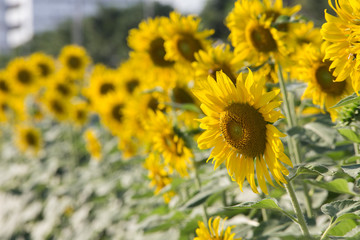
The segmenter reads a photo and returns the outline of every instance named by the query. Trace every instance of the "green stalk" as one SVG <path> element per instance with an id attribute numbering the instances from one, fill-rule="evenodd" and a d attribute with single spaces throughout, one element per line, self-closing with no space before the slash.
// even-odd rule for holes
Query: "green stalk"
<path id="1" fill-rule="evenodd" d="M 323 233 L 320 239 L 321 240 L 325 239 L 325 238 L 330 230 L 333 226 L 334 225 L 333 220 L 332 218 L 331 221 L 331 222 L 328 227 Z"/>
<path id="2" fill-rule="evenodd" d="M 285 177 L 288 182 L 285 186 L 286 190 L 289 195 L 294 209 L 297 216 L 298 222 L 303 234 L 307 239 L 311 239 L 311 237 L 305 220 L 304 216 L 302 212 L 298 201 L 294 190 L 292 184 L 286 176 Z"/>
<path id="3" fill-rule="evenodd" d="M 193 162 L 195 167 L 194 166 L 195 172 L 195 178 L 196 184 L 198 188 L 199 191 L 201 191 L 201 185 L 202 187 L 199 175 L 198 168 L 195 162 L 195 161 Z M 204 223 L 208 223 L 207 222 L 209 218 L 207 211 L 207 209 L 205 205 L 205 203 L 202 204 L 203 212 L 203 219 Z"/>
<path id="4" fill-rule="evenodd" d="M 296 116 L 293 104 L 290 104 L 289 99 L 288 93 L 286 88 L 285 83 L 282 72 L 282 68 L 280 64 L 278 66 L 278 75 L 280 87 L 281 91 L 283 95 L 284 106 L 286 118 L 288 119 L 288 127 L 291 128 L 296 126 L 297 125 Z M 299 165 L 302 161 L 301 162 L 301 157 L 299 149 L 299 142 L 294 138 L 289 136 L 287 139 L 288 139 L 288 143 L 289 149 L 293 156 L 296 165 Z M 311 197 L 310 197 L 307 184 L 304 182 L 302 182 L 302 186 L 303 186 L 306 203 L 306 208 L 307 216 L 310 218 L 314 217 L 314 213 L 312 208 Z"/>

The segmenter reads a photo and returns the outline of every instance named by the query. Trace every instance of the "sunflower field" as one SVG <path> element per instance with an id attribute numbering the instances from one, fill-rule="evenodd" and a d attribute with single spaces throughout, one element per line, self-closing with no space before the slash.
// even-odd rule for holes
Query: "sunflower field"
<path id="1" fill-rule="evenodd" d="M 299 13 L 301 5 L 285 6 L 281 0 L 237 0 L 223 22 L 229 31 L 228 42 L 213 38 L 215 30 L 204 28 L 200 16 L 184 15 L 174 11 L 167 16 L 149 17 L 128 32 L 129 57 L 115 68 L 94 62 L 84 47 L 75 44 L 64 46 L 57 57 L 38 52 L 12 59 L 0 73 L 0 239 L 156 239 L 233 240 L 360 239 L 360 57 L 360 0 L 329 0 L 323 25 L 319 28 Z"/>

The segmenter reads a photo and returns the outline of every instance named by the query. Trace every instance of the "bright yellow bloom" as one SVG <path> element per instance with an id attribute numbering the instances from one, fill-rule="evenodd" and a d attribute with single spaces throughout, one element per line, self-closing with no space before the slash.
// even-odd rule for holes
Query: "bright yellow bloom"
<path id="1" fill-rule="evenodd" d="M 195 71 L 196 81 L 207 81 L 208 74 L 209 76 L 210 74 L 215 80 L 216 76 L 216 72 L 221 70 L 228 75 L 231 80 L 235 83 L 237 75 L 236 71 L 239 69 L 235 64 L 233 60 L 234 60 L 234 54 L 230 49 L 230 45 L 222 45 L 217 46 L 213 48 L 209 48 L 207 51 L 201 50 L 199 52 L 195 53 L 195 57 L 196 61 L 192 64 Z"/>
<path id="2" fill-rule="evenodd" d="M 22 125 L 23 126 L 17 126 L 16 131 L 16 144 L 21 152 L 28 152 L 32 154 L 37 155 L 42 146 L 42 139 L 40 131 L 34 127 Z"/>
<path id="3" fill-rule="evenodd" d="M 275 180 L 281 185 L 286 182 L 283 174 L 288 175 L 288 171 L 281 162 L 291 166 L 292 164 L 288 157 L 284 153 L 283 145 L 279 137 L 287 136 L 281 132 L 271 124 L 284 116 L 274 109 L 280 106 L 281 102 L 273 99 L 279 94 L 279 90 L 263 93 L 265 78 L 255 79 L 251 71 L 250 71 L 245 81 L 241 73 L 237 79 L 236 86 L 233 83 L 223 72 L 217 72 L 216 82 L 210 75 L 207 82 L 204 82 L 203 87 L 193 90 L 194 94 L 198 97 L 201 102 L 201 108 L 206 115 L 201 121 L 200 127 L 206 130 L 197 139 L 199 149 L 204 149 L 213 148 L 208 160 L 212 159 L 215 164 L 215 170 L 221 163 L 225 162 L 229 174 L 239 185 L 241 190 L 244 181 L 246 177 L 253 191 L 258 194 L 257 186 L 255 182 L 255 174 L 254 170 L 256 167 L 257 182 L 263 192 L 268 193 L 265 179 L 273 185 L 269 172 L 270 171 Z"/>
<path id="4" fill-rule="evenodd" d="M 14 93 L 21 95 L 26 95 L 30 93 L 33 93 L 37 91 L 39 86 L 39 78 L 40 72 L 38 68 L 28 60 L 24 58 L 15 58 L 8 64 L 7 69 L 9 78 L 13 85 Z"/>
<path id="5" fill-rule="evenodd" d="M 13 85 L 12 85 L 8 74 L 7 71 L 3 70 L 1 70 L 0 73 L 0 95 L 4 96 L 8 96 L 13 94 L 14 92 Z"/>
<path id="6" fill-rule="evenodd" d="M 58 95 L 59 97 L 60 98 L 69 100 L 70 99 L 77 94 L 76 87 L 75 83 L 73 81 L 69 81 L 68 76 L 65 71 L 58 71 L 54 76 L 52 81 L 48 83 L 48 87 L 47 91 L 52 93 L 50 94 Z"/>
<path id="7" fill-rule="evenodd" d="M 235 233 L 231 233 L 231 229 L 234 227 L 227 227 L 224 232 L 224 226 L 226 219 L 227 218 L 223 219 L 223 220 L 218 216 L 213 220 L 212 216 L 209 220 L 208 223 L 208 227 L 206 227 L 204 223 L 199 221 L 198 223 L 199 227 L 196 230 L 196 234 L 198 236 L 193 239 L 195 240 L 240 240 L 243 238 L 238 238 L 234 239 Z M 222 220 L 221 230 L 220 228 L 219 230 L 220 221 Z"/>
<path id="8" fill-rule="evenodd" d="M 75 45 L 66 45 L 68 46 L 63 47 L 59 56 L 59 59 L 63 67 L 73 80 L 81 80 L 84 76 L 85 71 L 91 60 L 86 51 L 83 47 Z"/>
<path id="9" fill-rule="evenodd" d="M 148 174 L 149 179 L 150 177 L 151 183 L 150 181 L 150 186 L 155 187 L 155 194 L 159 194 L 159 193 L 162 189 L 170 184 L 171 184 L 172 180 L 166 168 L 165 164 L 161 163 L 160 155 L 156 153 L 150 153 L 146 159 L 145 160 L 144 167 L 149 171 Z M 171 200 L 171 197 L 175 195 L 175 191 L 168 191 L 163 194 L 164 201 L 167 203 Z"/>
<path id="10" fill-rule="evenodd" d="M 102 159 L 102 148 L 100 143 L 97 137 L 96 136 L 95 131 L 92 129 L 87 129 L 84 134 L 84 136 L 86 143 L 86 147 L 87 151 L 91 154 L 92 157 L 98 161 L 101 161 Z"/>
<path id="11" fill-rule="evenodd" d="M 42 97 L 41 101 L 46 107 L 49 113 L 55 117 L 58 121 L 64 121 L 68 119 L 69 118 L 70 110 L 70 104 L 69 100 L 64 99 L 59 96 L 58 94 L 54 94 L 53 92 L 47 92 L 43 98 Z"/>
<path id="12" fill-rule="evenodd" d="M 82 101 L 83 102 L 77 102 L 72 105 L 71 110 L 71 118 L 74 124 L 78 126 L 83 126 L 88 120 L 88 116 L 89 108 L 87 103 Z"/>
<path id="13" fill-rule="evenodd" d="M 333 75 L 333 71 L 329 69 L 332 61 L 323 61 L 324 55 L 324 47 L 321 49 L 310 45 L 304 49 L 299 62 L 300 79 L 307 82 L 308 86 L 303 94 L 302 98 L 311 98 L 314 104 L 318 104 L 321 108 L 325 108 L 330 114 L 333 121 L 335 121 L 338 114 L 336 109 L 330 108 L 343 98 L 348 95 L 350 95 L 353 91 L 351 84 L 351 79 L 348 77 L 345 81 L 339 82 L 334 82 L 335 77 Z"/>
<path id="14" fill-rule="evenodd" d="M 360 61 L 358 57 L 360 52 L 360 27 L 359 23 L 360 15 L 360 3 L 356 0 L 335 0 L 335 8 L 331 0 L 328 0 L 329 4 L 336 13 L 337 17 L 330 15 L 325 10 L 325 18 L 327 22 L 322 26 L 321 33 L 323 37 L 329 44 L 326 48 L 325 60 L 326 59 L 331 61 L 330 69 L 334 69 L 332 74 L 336 77 L 335 81 L 339 82 L 343 81 L 349 77 L 352 79 L 352 86 L 355 92 L 360 91 Z"/>
<path id="15" fill-rule="evenodd" d="M 55 61 L 52 57 L 41 52 L 37 52 L 32 54 L 29 59 L 32 63 L 33 64 L 39 69 L 40 73 L 40 78 L 45 81 L 49 80 L 54 73 L 55 73 Z"/>
<path id="16" fill-rule="evenodd" d="M 155 114 L 153 111 L 149 111 L 149 119 L 145 127 L 148 132 L 149 136 L 151 136 L 152 151 L 156 151 L 162 154 L 164 158 L 165 163 L 169 168 L 169 172 L 172 173 L 174 169 L 182 176 L 188 176 L 188 169 L 191 165 L 191 159 L 193 155 L 191 151 L 186 145 L 185 140 L 175 131 L 170 118 L 163 113 L 158 110 Z"/>
<path id="17" fill-rule="evenodd" d="M 164 44 L 166 52 L 165 59 L 171 61 L 192 62 L 195 60 L 194 54 L 200 50 L 205 50 L 210 46 L 211 42 L 207 38 L 213 34 L 214 30 L 207 30 L 199 31 L 200 18 L 190 15 L 186 16 L 182 16 L 178 13 L 174 12 L 171 12 L 167 23 L 162 26 L 164 27 L 160 29 L 164 37 L 165 42 Z"/>

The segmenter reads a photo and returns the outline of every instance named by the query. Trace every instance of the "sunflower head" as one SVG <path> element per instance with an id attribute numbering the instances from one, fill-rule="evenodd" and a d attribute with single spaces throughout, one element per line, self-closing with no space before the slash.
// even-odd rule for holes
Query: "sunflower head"
<path id="1" fill-rule="evenodd" d="M 41 52 L 36 52 L 38 53 L 34 53 L 31 55 L 29 60 L 38 68 L 40 73 L 40 77 L 44 80 L 48 80 L 54 74 L 55 70 L 55 61 L 52 57 Z"/>
<path id="2" fill-rule="evenodd" d="M 10 81 L 7 71 L 3 70 L 1 70 L 0 73 L 0 95 L 7 96 L 12 94 L 13 92 L 13 86 Z"/>
<path id="3" fill-rule="evenodd" d="M 88 114 L 89 109 L 88 108 L 88 104 L 85 102 L 78 102 L 74 104 L 73 104 L 71 108 L 71 118 L 75 125 L 82 126 L 88 121 L 88 117 L 89 113 Z"/>
<path id="4" fill-rule="evenodd" d="M 207 228 L 203 222 L 198 222 L 198 226 L 199 226 L 196 230 L 196 234 L 197 236 L 193 239 L 196 240 L 240 240 L 243 238 L 234 238 L 235 234 L 236 233 L 231 233 L 231 229 L 234 227 L 227 227 L 224 232 L 224 225 L 227 218 L 223 219 L 221 219 L 218 215 L 215 219 L 211 217 L 208 222 L 208 226 Z M 220 227 L 220 223 L 222 220 L 221 229 Z"/>
<path id="5" fill-rule="evenodd" d="M 27 126 L 23 125 L 22 126 L 18 126 L 16 129 L 16 143 L 19 149 L 23 152 L 30 152 L 35 155 L 38 154 L 38 153 L 42 146 L 42 141 L 41 134 L 39 130 L 31 126 Z"/>
<path id="6" fill-rule="evenodd" d="M 201 108 L 206 115 L 200 122 L 200 127 L 206 130 L 197 139 L 199 149 L 204 149 L 213 148 L 209 158 L 214 160 L 216 169 L 221 163 L 225 162 L 229 173 L 234 180 L 238 183 L 241 189 L 245 177 L 248 180 L 253 191 L 257 193 L 257 188 L 254 177 L 254 170 L 256 170 L 257 180 L 263 192 L 267 194 L 267 188 L 265 183 L 265 179 L 271 184 L 273 184 L 269 174 L 269 170 L 279 184 L 287 182 L 282 174 L 288 174 L 288 170 L 283 166 L 281 162 L 286 164 L 292 166 L 292 163 L 284 153 L 282 143 L 279 137 L 285 136 L 274 127 L 273 123 L 283 116 L 276 108 L 280 106 L 281 102 L 274 100 L 280 90 L 265 92 L 264 88 L 265 78 L 256 79 L 250 70 L 247 76 L 244 80 L 241 73 L 237 79 L 236 85 L 222 72 L 217 72 L 216 82 L 210 75 L 207 82 L 203 82 L 198 88 L 193 90 L 194 94 L 201 102 Z"/>
<path id="7" fill-rule="evenodd" d="M 24 58 L 15 58 L 8 64 L 7 69 L 9 76 L 9 78 L 14 85 L 14 93 L 16 94 L 25 95 L 29 93 L 32 93 L 38 90 L 39 84 L 39 75 L 40 73 L 38 68 L 28 60 Z"/>
<path id="8" fill-rule="evenodd" d="M 86 51 L 83 47 L 75 45 L 69 45 L 64 47 L 63 47 L 59 56 L 59 59 L 64 69 L 68 72 L 72 79 L 77 80 L 82 79 L 84 75 L 86 69 L 91 60 Z"/>
<path id="9" fill-rule="evenodd" d="M 190 16 L 182 16 L 178 13 L 172 11 L 166 24 L 160 29 L 164 37 L 165 42 L 164 44 L 166 52 L 165 59 L 172 61 L 193 62 L 195 58 L 194 54 L 200 50 L 207 49 L 210 45 L 210 41 L 206 38 L 213 34 L 213 30 L 208 30 L 200 31 L 199 28 L 200 18 L 189 15 Z"/>
<path id="10" fill-rule="evenodd" d="M 98 139 L 94 130 L 92 129 L 87 129 L 84 134 L 84 136 L 86 143 L 86 148 L 87 150 L 94 159 L 98 161 L 101 161 L 102 157 L 102 150 L 101 145 Z"/>

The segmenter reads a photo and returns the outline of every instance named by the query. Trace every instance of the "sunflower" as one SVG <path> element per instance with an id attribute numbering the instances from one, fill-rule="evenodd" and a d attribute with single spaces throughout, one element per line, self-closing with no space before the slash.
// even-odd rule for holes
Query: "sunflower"
<path id="1" fill-rule="evenodd" d="M 142 21 L 139 25 L 137 29 L 133 29 L 129 31 L 128 42 L 129 47 L 133 49 L 138 54 L 142 53 L 142 56 L 150 60 L 154 67 L 165 68 L 170 68 L 174 65 L 174 61 L 169 61 L 164 58 L 166 53 L 164 45 L 165 41 L 159 30 L 165 23 L 166 25 L 165 17 L 156 17 L 153 19 L 150 18 Z"/>
<path id="2" fill-rule="evenodd" d="M 25 95 L 29 93 L 33 93 L 37 91 L 39 86 L 39 75 L 40 73 L 36 66 L 29 61 L 24 58 L 15 58 L 8 64 L 7 69 L 9 78 L 13 85 L 14 93 L 15 94 Z"/>
<path id="3" fill-rule="evenodd" d="M 102 101 L 102 99 L 108 95 L 108 94 L 116 92 L 120 87 L 119 80 L 119 76 L 115 70 L 107 69 L 103 69 L 100 73 L 99 70 L 93 72 L 93 73 L 90 78 L 90 83 L 88 87 L 86 89 L 88 97 L 89 97 L 94 104 L 95 110 L 97 107 L 101 107 Z"/>
<path id="4" fill-rule="evenodd" d="M 22 126 L 17 126 L 16 131 L 16 144 L 21 152 L 30 152 L 34 154 L 35 155 L 38 153 L 42 146 L 42 139 L 40 131 L 38 129 L 31 126 L 21 125 Z"/>
<path id="5" fill-rule="evenodd" d="M 169 168 L 169 172 L 172 173 L 174 169 L 182 176 L 188 176 L 188 169 L 191 165 L 191 159 L 193 156 L 191 149 L 188 148 L 184 139 L 180 136 L 179 131 L 174 128 L 172 124 L 172 119 L 171 119 L 163 113 L 158 110 L 155 114 L 153 111 L 149 111 L 149 119 L 145 127 L 148 133 L 151 138 L 151 142 L 152 150 L 161 153 L 164 158 L 166 164 Z"/>
<path id="6" fill-rule="evenodd" d="M 112 134 L 116 136 L 123 135 L 128 132 L 130 128 L 125 128 L 124 126 L 126 122 L 129 122 L 127 118 L 127 112 L 125 100 L 123 95 L 118 92 L 110 93 L 104 98 L 103 102 L 102 107 L 98 109 L 98 113 L 100 117 L 103 124 L 109 129 Z"/>
<path id="7" fill-rule="evenodd" d="M 335 81 L 339 82 L 344 81 L 350 76 L 352 80 L 352 86 L 355 92 L 360 91 L 360 59 L 357 57 L 360 52 L 359 36 L 360 28 L 359 22 L 360 16 L 360 10 L 358 1 L 354 0 L 335 0 L 335 8 L 330 0 L 328 0 L 329 4 L 338 16 L 336 17 L 329 14 L 325 11 L 325 18 L 327 22 L 322 25 L 321 32 L 323 37 L 328 43 L 325 52 L 325 59 L 330 60 L 331 62 L 330 68 L 334 69 L 332 74 L 336 77 Z"/>
<path id="8" fill-rule="evenodd" d="M 155 187 L 155 194 L 159 194 L 160 191 L 165 187 L 170 184 L 171 184 L 172 180 L 166 168 L 165 164 L 161 163 L 161 159 L 159 154 L 154 153 L 150 153 L 146 159 L 145 160 L 144 167 L 149 171 L 148 174 L 149 179 L 150 177 L 151 183 L 150 181 L 150 186 Z M 169 191 L 165 193 L 164 192 L 163 197 L 165 202 L 168 203 L 171 199 L 171 197 L 175 195 L 175 191 Z"/>
<path id="9" fill-rule="evenodd" d="M 337 113 L 336 109 L 330 108 L 333 106 L 339 101 L 346 96 L 351 94 L 353 91 L 350 77 L 340 82 L 334 82 L 335 78 L 333 74 L 333 70 L 329 70 L 330 64 L 331 66 L 331 61 L 323 61 L 324 55 L 325 55 L 323 46 L 321 49 L 310 45 L 304 49 L 299 62 L 300 74 L 302 80 L 306 81 L 308 85 L 302 97 L 303 98 L 311 98 L 314 104 L 320 105 L 321 108 L 325 108 L 330 114 L 333 122 L 337 117 Z"/>
<path id="10" fill-rule="evenodd" d="M 213 159 L 213 164 L 215 161 L 215 169 L 225 161 L 229 175 L 239 184 L 241 191 L 245 176 L 248 181 L 253 191 L 258 194 L 257 186 L 254 177 L 254 170 L 256 167 L 256 172 L 258 183 L 262 191 L 267 194 L 268 192 L 265 179 L 273 186 L 268 169 L 271 172 L 275 180 L 281 185 L 286 182 L 283 174 L 287 175 L 289 172 L 282 164 L 282 162 L 292 166 L 291 162 L 284 152 L 282 143 L 279 137 L 287 136 L 276 129 L 272 124 L 284 115 L 274 109 L 280 106 L 281 102 L 272 100 L 278 95 L 279 90 L 263 93 L 264 87 L 265 79 L 255 79 L 250 69 L 247 77 L 244 81 L 241 73 L 237 79 L 236 87 L 224 72 L 217 72 L 216 82 L 210 75 L 207 82 L 204 82 L 202 88 L 194 89 L 193 92 L 198 97 L 201 102 L 201 108 L 206 115 L 200 122 L 200 127 L 206 130 L 197 139 L 199 149 L 204 149 L 213 148 L 208 160 Z"/>
<path id="11" fill-rule="evenodd" d="M 165 42 L 164 44 L 166 53 L 164 58 L 169 61 L 193 62 L 195 58 L 194 54 L 200 50 L 204 50 L 208 48 L 212 43 L 206 38 L 213 34 L 214 30 L 205 30 L 201 31 L 199 30 L 200 18 L 190 15 L 186 16 L 182 16 L 176 12 L 171 12 L 168 21 L 163 26 L 160 30 L 164 37 Z"/>
<path id="12" fill-rule="evenodd" d="M 69 100 L 61 98 L 58 94 L 54 94 L 53 92 L 47 92 L 43 98 L 42 97 L 41 101 L 46 107 L 49 113 L 55 117 L 58 121 L 64 121 L 68 119 L 69 118 L 70 110 L 70 104 Z"/>
<path id="13" fill-rule="evenodd" d="M 117 70 L 117 74 L 119 83 L 121 88 L 125 95 L 130 96 L 136 95 L 136 93 L 141 91 L 142 89 L 143 91 L 143 84 L 144 68 L 138 66 L 142 63 L 136 60 L 131 58 L 121 64 Z M 148 88 L 154 87 L 152 86 L 145 86 Z"/>
<path id="14" fill-rule="evenodd" d="M 276 15 L 274 9 L 268 9 L 267 2 L 266 0 L 264 5 L 257 0 L 251 1 L 239 1 L 235 3 L 235 7 L 229 14 L 226 19 L 226 24 L 230 31 L 229 37 L 234 48 L 235 55 L 237 56 L 234 61 L 239 62 L 246 61 L 250 64 L 255 65 L 261 65 L 270 58 L 274 58 L 283 62 L 285 62 L 283 58 L 287 53 L 284 43 L 286 35 L 274 27 L 273 26 L 274 19 Z M 280 1 L 276 1 L 277 5 Z"/>
<path id="15" fill-rule="evenodd" d="M 66 99 L 70 99 L 74 96 L 75 96 L 77 92 L 76 86 L 73 81 L 69 81 L 68 76 L 65 72 L 61 71 L 60 71 L 55 74 L 53 81 L 52 81 L 48 84 L 49 86 L 48 91 L 53 93 L 52 94 L 58 95 L 61 98 Z"/>
<path id="16" fill-rule="evenodd" d="M 59 56 L 59 59 L 63 67 L 73 80 L 79 80 L 83 78 L 84 76 L 85 71 L 91 60 L 86 51 L 83 47 L 75 45 L 68 45 L 64 47 L 63 47 Z"/>
<path id="17" fill-rule="evenodd" d="M 193 62 L 192 65 L 195 70 L 196 81 L 206 81 L 209 74 L 216 80 L 216 72 L 221 70 L 228 75 L 231 80 L 236 84 L 236 78 L 237 74 L 236 72 L 239 68 L 239 66 L 236 66 L 233 60 L 234 56 L 233 52 L 230 50 L 230 46 L 222 44 L 215 47 L 210 47 L 207 51 L 201 50 L 195 54 L 195 59 L 197 60 Z"/>
<path id="18" fill-rule="evenodd" d="M 226 219 L 222 219 L 218 216 L 213 219 L 213 217 L 210 218 L 208 222 L 208 227 L 206 227 L 204 223 L 199 221 L 198 224 L 199 227 L 196 230 L 196 234 L 197 236 L 193 239 L 196 240 L 240 240 L 243 238 L 238 238 L 234 239 L 235 233 L 231 233 L 231 229 L 234 227 L 227 227 L 224 232 L 224 226 Z M 219 229 L 220 221 L 222 220 L 222 224 L 221 229 Z"/>
<path id="19" fill-rule="evenodd" d="M 4 96 L 8 96 L 12 95 L 14 90 L 9 78 L 7 71 L 3 70 L 0 70 L 0 95 Z"/>
<path id="20" fill-rule="evenodd" d="M 32 54 L 29 59 L 39 70 L 40 72 L 40 78 L 45 81 L 49 80 L 54 73 L 55 73 L 55 61 L 52 57 L 41 52 L 37 52 Z"/>
<path id="21" fill-rule="evenodd" d="M 82 101 L 83 102 L 77 102 L 71 106 L 71 118 L 73 123 L 78 126 L 83 126 L 88 120 L 88 111 L 89 113 L 88 105 L 86 102 Z"/>
<path id="22" fill-rule="evenodd" d="M 94 130 L 92 129 L 87 129 L 84 134 L 84 138 L 86 142 L 86 148 L 87 150 L 94 159 L 98 161 L 101 161 L 102 157 L 102 148 L 100 143 L 98 139 Z"/>

